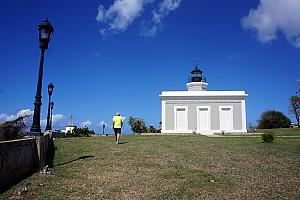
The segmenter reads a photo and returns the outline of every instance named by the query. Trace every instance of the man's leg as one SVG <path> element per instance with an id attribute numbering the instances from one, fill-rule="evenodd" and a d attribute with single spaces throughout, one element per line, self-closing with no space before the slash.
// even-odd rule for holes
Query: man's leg
<path id="1" fill-rule="evenodd" d="M 117 142 L 119 142 L 120 136 L 119 132 L 118 134 L 117 132 Z"/>
<path id="2" fill-rule="evenodd" d="M 116 134 L 117 139 L 117 143 L 119 143 L 120 136 L 121 132 L 121 128 L 118 128 L 116 132 L 117 132 L 117 136 Z"/>
<path id="3" fill-rule="evenodd" d="M 116 128 L 114 128 L 115 138 L 116 143 L 118 140 L 118 135 L 117 137 L 118 133 Z"/>

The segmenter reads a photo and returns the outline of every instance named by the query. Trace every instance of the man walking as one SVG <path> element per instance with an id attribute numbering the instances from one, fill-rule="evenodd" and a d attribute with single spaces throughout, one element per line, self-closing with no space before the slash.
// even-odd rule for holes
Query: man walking
<path id="1" fill-rule="evenodd" d="M 120 113 L 117 112 L 113 118 L 113 127 L 115 135 L 116 140 L 116 144 L 119 144 L 120 135 L 121 133 L 121 129 L 123 125 L 123 119 L 121 115 L 120 117 Z"/>

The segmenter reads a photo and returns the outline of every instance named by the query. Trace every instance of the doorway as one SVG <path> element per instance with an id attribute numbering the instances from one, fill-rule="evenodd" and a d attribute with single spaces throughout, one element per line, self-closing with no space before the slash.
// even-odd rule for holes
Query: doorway
<path id="1" fill-rule="evenodd" d="M 210 107 L 208 106 L 197 106 L 197 130 L 201 131 L 205 130 L 209 130 L 211 129 L 210 126 Z"/>
<path id="2" fill-rule="evenodd" d="M 176 106 L 174 107 L 175 115 L 175 130 L 187 130 L 188 128 L 188 107 L 186 106 Z"/>
<path id="3" fill-rule="evenodd" d="M 219 110 L 220 112 L 220 130 L 233 130 L 233 107 L 231 106 L 220 106 Z"/>

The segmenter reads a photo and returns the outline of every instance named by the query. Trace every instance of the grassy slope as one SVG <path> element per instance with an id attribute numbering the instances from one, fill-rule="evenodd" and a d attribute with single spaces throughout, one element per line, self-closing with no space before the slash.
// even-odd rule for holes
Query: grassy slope
<path id="1" fill-rule="evenodd" d="M 300 199 L 300 138 L 277 138 L 274 143 L 262 143 L 260 138 L 211 138 L 195 135 L 188 136 L 124 136 L 121 140 L 129 143 L 115 145 L 112 137 L 78 138 L 62 139 L 54 141 L 57 148 L 54 166 L 51 175 L 44 176 L 38 173 L 20 183 L 0 196 L 1 200 L 9 198 L 18 187 L 26 182 L 30 182 L 29 192 L 24 194 L 24 198 L 45 199 L 153 199 L 223 199 Z"/>
<path id="2" fill-rule="evenodd" d="M 279 129 L 258 129 L 257 132 L 263 133 L 267 132 L 271 132 L 275 134 L 277 136 L 300 136 L 300 128 L 283 128 Z"/>

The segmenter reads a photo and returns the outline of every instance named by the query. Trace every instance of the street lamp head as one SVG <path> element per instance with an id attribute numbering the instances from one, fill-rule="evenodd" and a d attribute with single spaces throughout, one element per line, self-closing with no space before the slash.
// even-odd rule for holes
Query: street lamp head
<path id="1" fill-rule="evenodd" d="M 42 49 L 46 49 L 48 48 L 48 44 L 51 38 L 52 34 L 54 31 L 54 29 L 51 24 L 48 20 L 48 18 L 45 18 L 47 19 L 38 25 L 39 34 L 40 48 Z"/>
<path id="2" fill-rule="evenodd" d="M 54 86 L 51 82 L 48 86 L 48 95 L 51 96 L 53 92 Z"/>
<path id="3" fill-rule="evenodd" d="M 51 110 L 52 110 L 54 106 L 54 102 L 52 100 L 50 104 Z"/>

